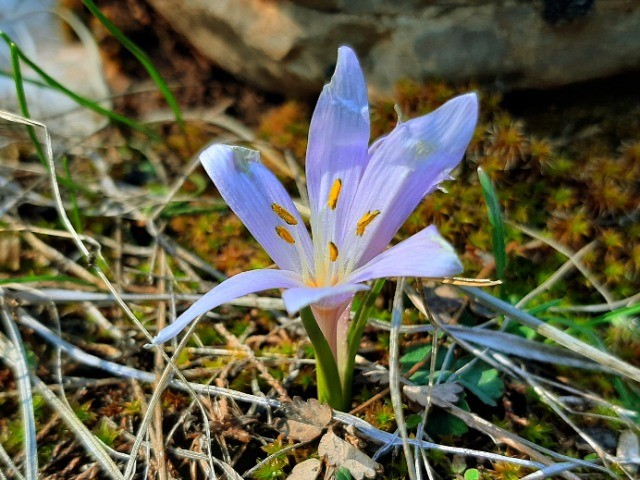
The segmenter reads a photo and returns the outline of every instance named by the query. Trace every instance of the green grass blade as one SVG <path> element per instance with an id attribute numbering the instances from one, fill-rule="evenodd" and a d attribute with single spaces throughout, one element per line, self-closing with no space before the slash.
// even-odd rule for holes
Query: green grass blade
<path id="1" fill-rule="evenodd" d="M 505 232 L 503 218 L 496 191 L 490 178 L 486 172 L 480 167 L 478 169 L 478 175 L 483 193 L 487 206 L 489 221 L 492 227 L 493 239 L 493 250 L 496 266 L 496 272 L 497 276 L 500 280 L 504 280 L 504 274 L 507 262 L 505 239 Z"/>
<path id="2" fill-rule="evenodd" d="M 59 184 L 67 188 L 72 189 L 76 192 L 82 193 L 82 194 L 90 199 L 97 199 L 101 197 L 101 194 L 97 191 L 95 191 L 83 184 L 78 182 L 73 181 L 71 178 L 65 177 L 58 177 L 57 180 Z"/>
<path id="3" fill-rule="evenodd" d="M 130 52 L 131 52 L 147 71 L 164 97 L 172 111 L 178 124 L 182 127 L 184 123 L 181 111 L 177 101 L 166 83 L 153 64 L 150 58 L 134 43 L 126 36 L 105 16 L 102 13 L 92 0 L 83 0 L 84 4 L 91 12 L 114 37 Z"/>
<path id="4" fill-rule="evenodd" d="M 76 230 L 80 233 L 82 233 L 82 225 L 80 213 L 77 200 L 76 191 L 75 186 L 68 189 L 72 206 L 71 219 L 73 223 Z M 73 185 L 73 182 L 71 172 L 69 165 L 68 157 L 65 155 L 62 159 L 64 169 L 69 183 Z"/>
<path id="5" fill-rule="evenodd" d="M 223 213 L 229 211 L 229 207 L 225 205 L 194 206 L 182 201 L 177 201 L 171 203 L 164 209 L 160 215 L 161 218 L 171 218 L 184 215 L 192 215 L 207 214 L 215 212 L 219 212 Z"/>
<path id="6" fill-rule="evenodd" d="M 49 85 L 41 81 L 32 78 L 22 77 L 22 82 L 25 84 L 31 84 L 37 86 L 41 88 L 51 88 Z M 0 75 L 7 78 L 14 79 L 13 71 L 7 70 L 0 70 Z"/>
<path id="7" fill-rule="evenodd" d="M 531 308 L 526 308 L 525 311 L 534 316 L 540 313 L 545 313 L 551 308 L 560 304 L 563 301 L 560 299 L 554 299 Z"/>
<path id="8" fill-rule="evenodd" d="M 20 49 L 6 33 L 0 30 L 0 36 L 7 44 L 12 51 L 12 59 L 14 54 L 34 71 L 47 85 L 69 97 L 81 106 L 89 109 L 108 118 L 112 121 L 117 122 L 144 133 L 149 136 L 156 139 L 160 139 L 159 135 L 153 132 L 142 124 L 136 121 L 105 108 L 93 101 L 75 93 L 58 82 L 45 72 Z M 27 118 L 32 118 L 26 115 L 23 110 L 23 115 Z M 17 83 L 18 81 L 14 74 L 14 79 Z M 22 93 L 24 96 L 24 88 Z"/>
<path id="9" fill-rule="evenodd" d="M 377 279 L 373 284 L 371 289 L 359 306 L 355 314 L 354 319 L 350 326 L 348 334 L 348 341 L 350 348 L 348 356 L 350 358 L 355 356 L 359 347 L 359 341 L 363 333 L 369 316 L 376 300 L 385 283 L 385 279 Z"/>
<path id="10" fill-rule="evenodd" d="M 346 363 L 342 368 L 343 383 L 342 388 L 344 397 L 350 399 L 351 395 L 353 372 L 355 364 L 355 358 L 359 348 L 362 336 L 376 299 L 380 293 L 385 283 L 385 279 L 377 279 L 373 284 L 370 290 L 359 306 L 355 313 L 354 318 L 349 327 L 348 334 L 348 351 L 346 357 Z"/>
<path id="11" fill-rule="evenodd" d="M 24 84 L 22 75 L 18 48 L 15 43 L 10 41 L 8 44 L 10 50 L 12 66 L 14 74 L 14 82 L 16 89 L 16 94 L 22 115 L 26 118 L 30 118 L 30 114 L 24 88 Z M 39 160 L 48 169 L 48 163 L 34 127 L 30 125 L 26 125 L 28 133 L 36 149 Z"/>
<path id="12" fill-rule="evenodd" d="M 611 321 L 620 316 L 632 316 L 640 314 L 640 303 L 634 305 L 614 310 L 602 316 L 600 320 L 607 321 Z"/>

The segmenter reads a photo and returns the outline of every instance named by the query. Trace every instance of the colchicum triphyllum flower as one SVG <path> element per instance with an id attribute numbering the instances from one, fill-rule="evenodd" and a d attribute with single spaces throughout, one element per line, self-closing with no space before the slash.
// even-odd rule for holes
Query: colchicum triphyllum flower
<path id="1" fill-rule="evenodd" d="M 352 374 L 342 372 L 340 365 L 346 363 L 347 333 L 351 303 L 355 293 L 368 288 L 363 282 L 383 277 L 445 277 L 461 272 L 462 267 L 451 246 L 430 226 L 391 248 L 386 248 L 399 228 L 425 195 L 435 190 L 462 158 L 476 126 L 478 105 L 475 94 L 460 95 L 428 115 L 397 124 L 393 132 L 369 145 L 370 127 L 366 85 L 357 58 L 350 48 L 340 47 L 335 75 L 322 91 L 311 121 L 306 160 L 306 172 L 311 214 L 310 220 L 311 236 L 290 197 L 276 177 L 259 160 L 259 153 L 248 148 L 215 144 L 201 153 L 201 162 L 223 198 L 280 268 L 248 271 L 229 278 L 206 294 L 154 338 L 155 344 L 174 338 L 194 318 L 224 303 L 253 292 L 276 288 L 284 289 L 283 299 L 290 314 L 309 306 L 331 350 L 341 376 Z"/>

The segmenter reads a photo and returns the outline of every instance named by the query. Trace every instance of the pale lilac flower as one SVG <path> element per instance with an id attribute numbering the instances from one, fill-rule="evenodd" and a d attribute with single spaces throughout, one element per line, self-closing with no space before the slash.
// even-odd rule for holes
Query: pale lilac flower
<path id="1" fill-rule="evenodd" d="M 280 268 L 247 271 L 231 277 L 206 294 L 153 339 L 156 344 L 172 339 L 196 317 L 224 303 L 253 292 L 277 288 L 285 289 L 283 297 L 288 312 L 293 313 L 309 305 L 337 361 L 344 351 L 351 303 L 356 292 L 368 289 L 362 282 L 383 277 L 444 277 L 459 273 L 463 269 L 451 246 L 430 226 L 397 245 L 385 250 L 399 228 L 425 195 L 436 189 L 460 161 L 471 138 L 477 121 L 477 99 L 474 93 L 457 97 L 428 115 L 398 124 L 392 132 L 369 146 L 370 125 L 366 85 L 354 51 L 341 46 L 334 76 L 321 94 L 311 121 L 306 162 L 306 171 L 311 213 L 311 236 L 290 197 L 276 177 L 259 160 L 259 153 L 246 148 L 216 144 L 201 152 L 201 162 L 223 198 Z"/>

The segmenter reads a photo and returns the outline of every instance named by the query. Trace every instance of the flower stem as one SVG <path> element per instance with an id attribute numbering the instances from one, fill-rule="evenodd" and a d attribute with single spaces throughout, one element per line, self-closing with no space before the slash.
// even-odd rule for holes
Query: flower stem
<path id="1" fill-rule="evenodd" d="M 347 407 L 349 399 L 344 396 L 340 382 L 340 378 L 335 360 L 332 352 L 327 341 L 317 323 L 310 308 L 306 307 L 299 312 L 305 329 L 310 339 L 315 351 L 318 398 L 321 402 L 325 402 L 334 409 L 344 411 Z"/>

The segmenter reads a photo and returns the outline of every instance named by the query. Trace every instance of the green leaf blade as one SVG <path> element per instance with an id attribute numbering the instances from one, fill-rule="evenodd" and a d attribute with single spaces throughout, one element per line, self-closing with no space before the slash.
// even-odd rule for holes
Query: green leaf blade
<path id="1" fill-rule="evenodd" d="M 478 169 L 478 176 L 487 207 L 488 217 L 490 223 L 492 227 L 493 245 L 493 250 L 496 266 L 496 274 L 499 279 L 504 280 L 504 276 L 507 263 L 506 249 L 505 232 L 503 217 L 496 191 L 490 177 L 480 166 Z"/>

